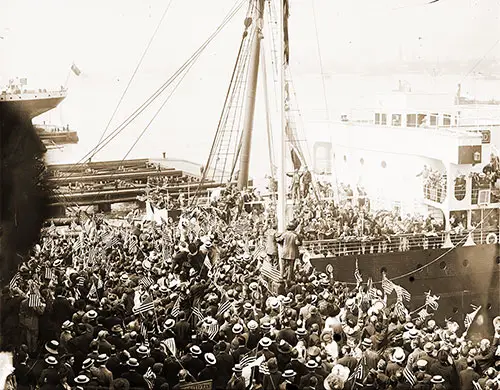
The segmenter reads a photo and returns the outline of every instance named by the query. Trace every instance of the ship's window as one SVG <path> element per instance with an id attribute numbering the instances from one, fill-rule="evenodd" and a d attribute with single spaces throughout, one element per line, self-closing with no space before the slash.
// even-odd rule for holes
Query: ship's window
<path id="1" fill-rule="evenodd" d="M 411 277 L 410 275 L 409 280 L 412 284 L 415 280 L 416 279 L 412 276 Z"/>
<path id="2" fill-rule="evenodd" d="M 443 117 L 443 126 L 451 126 L 451 115 L 449 114 L 444 114 Z"/>
<path id="3" fill-rule="evenodd" d="M 381 114 L 381 125 L 386 125 L 387 123 L 387 114 Z"/>
<path id="4" fill-rule="evenodd" d="M 381 164 L 382 168 L 386 168 L 387 164 L 385 161 L 382 161 Z"/>
<path id="5" fill-rule="evenodd" d="M 364 165 L 364 160 L 362 157 L 360 160 L 360 164 L 363 165 Z"/>
<path id="6" fill-rule="evenodd" d="M 401 126 L 401 114 L 392 114 L 392 126 Z"/>
<path id="7" fill-rule="evenodd" d="M 417 115 L 415 114 L 407 114 L 407 127 L 416 127 Z"/>
<path id="8" fill-rule="evenodd" d="M 436 113 L 431 113 L 430 116 L 430 125 L 432 126 L 436 126 L 438 122 L 437 120 L 438 118 L 438 114 Z"/>
<path id="9" fill-rule="evenodd" d="M 386 267 L 382 267 L 380 271 L 382 273 L 387 273 L 387 268 Z"/>
<path id="10" fill-rule="evenodd" d="M 463 267 L 468 267 L 469 265 L 469 261 L 468 259 L 464 259 L 463 262 Z"/>
<path id="11" fill-rule="evenodd" d="M 463 200 L 465 198 L 466 192 L 466 181 L 465 176 L 461 175 L 455 179 L 455 186 L 454 190 L 455 198 L 459 201 Z"/>
<path id="12" fill-rule="evenodd" d="M 375 124 L 380 124 L 380 115 L 379 113 L 375 113 Z"/>
<path id="13" fill-rule="evenodd" d="M 446 270 L 447 266 L 446 262 L 445 261 L 441 261 L 440 263 L 440 267 L 442 270 Z"/>

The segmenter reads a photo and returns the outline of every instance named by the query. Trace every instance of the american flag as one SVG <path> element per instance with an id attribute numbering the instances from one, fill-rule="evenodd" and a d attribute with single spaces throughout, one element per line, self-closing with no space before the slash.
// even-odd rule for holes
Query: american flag
<path id="1" fill-rule="evenodd" d="M 132 309 L 134 315 L 135 315 L 150 311 L 150 310 L 154 310 L 154 302 L 149 302 L 147 303 L 143 303 L 139 306 Z"/>
<path id="2" fill-rule="evenodd" d="M 473 305 L 470 306 L 475 310 L 472 312 L 467 314 L 464 321 L 464 324 L 467 329 L 471 326 L 476 316 L 480 310 L 481 308 L 481 306 L 477 307 Z"/>
<path id="3" fill-rule="evenodd" d="M 42 303 L 40 295 L 37 293 L 31 293 L 29 297 L 28 298 L 28 306 L 32 308 L 41 307 L 42 305 Z"/>
<path id="4" fill-rule="evenodd" d="M 17 272 L 11 280 L 9 284 L 9 288 L 12 289 L 17 288 L 20 280 L 21 280 L 21 276 L 19 272 Z"/>
<path id="5" fill-rule="evenodd" d="M 81 297 L 81 293 L 79 289 L 78 288 L 74 288 L 75 298 L 77 300 L 79 300 Z"/>
<path id="6" fill-rule="evenodd" d="M 45 279 L 49 279 L 49 280 L 53 278 L 54 277 L 54 273 L 52 269 L 48 267 L 46 268 L 45 269 Z"/>
<path id="7" fill-rule="evenodd" d="M 173 317 L 177 317 L 179 315 L 180 311 L 180 305 L 181 297 L 179 296 L 174 304 L 174 306 L 172 308 L 171 313 Z"/>
<path id="8" fill-rule="evenodd" d="M 144 323 L 145 322 L 141 322 L 140 328 L 140 332 L 141 334 L 144 338 L 145 342 L 147 342 L 147 329 Z"/>
<path id="9" fill-rule="evenodd" d="M 417 382 L 417 380 L 414 374 L 409 368 L 410 367 L 406 366 L 403 371 L 403 375 L 404 377 L 408 382 L 411 386 L 415 386 L 415 385 Z"/>
<path id="10" fill-rule="evenodd" d="M 203 321 L 205 317 L 203 315 L 199 307 L 193 307 L 193 313 L 196 317 L 198 321 Z"/>
<path id="11" fill-rule="evenodd" d="M 219 326 L 218 322 L 214 321 L 214 323 L 211 323 L 208 327 L 208 334 L 210 339 L 216 338 L 215 337 L 219 331 Z"/>
<path id="12" fill-rule="evenodd" d="M 265 361 L 263 361 L 259 366 L 259 371 L 264 375 L 269 375 L 270 373 L 267 362 Z"/>
<path id="13" fill-rule="evenodd" d="M 139 283 L 140 284 L 145 288 L 147 289 L 148 288 L 152 285 L 154 284 L 154 280 L 150 277 L 146 277 L 146 276 L 142 278 Z"/>
<path id="14" fill-rule="evenodd" d="M 263 262 L 261 269 L 261 274 L 265 277 L 269 278 L 271 280 L 276 283 L 279 283 L 281 280 L 281 276 L 279 271 L 272 266 L 270 262 L 266 259 Z"/>
<path id="15" fill-rule="evenodd" d="M 148 367 L 148 368 L 146 372 L 143 377 L 146 382 L 148 386 L 149 390 L 152 390 L 154 386 L 154 382 L 156 378 L 156 376 L 153 372 L 151 367 Z"/>
<path id="16" fill-rule="evenodd" d="M 363 379 L 364 375 L 364 370 L 363 359 L 358 362 L 358 364 L 348 379 L 348 381 L 350 381 L 354 380 L 355 382 Z"/>
<path id="17" fill-rule="evenodd" d="M 395 287 L 394 283 L 392 281 L 388 280 L 384 272 L 382 279 L 382 288 L 384 292 L 386 295 L 390 295 L 393 291 Z"/>
<path id="18" fill-rule="evenodd" d="M 403 301 L 409 302 L 411 299 L 411 295 L 407 290 L 402 287 L 398 285 L 394 284 L 394 290 L 396 291 L 397 297 L 398 300 Z"/>
<path id="19" fill-rule="evenodd" d="M 362 283 L 362 277 L 359 270 L 358 263 L 358 259 L 356 259 L 356 263 L 354 275 L 357 283 Z"/>
<path id="20" fill-rule="evenodd" d="M 103 242 L 105 242 L 104 249 L 105 250 L 106 250 L 119 243 L 120 242 L 120 238 L 118 236 L 114 236 L 113 233 L 110 233 L 110 235 L 113 235 L 110 239 L 108 235 L 108 239 Z"/>
<path id="21" fill-rule="evenodd" d="M 233 304 L 224 294 L 223 298 L 223 302 L 221 303 L 219 307 L 216 315 L 222 315 L 228 311 L 233 307 Z"/>
<path id="22" fill-rule="evenodd" d="M 424 308 L 418 312 L 418 318 L 423 321 L 424 320 L 429 316 L 429 313 L 428 313 L 426 308 Z"/>
<path id="23" fill-rule="evenodd" d="M 73 251 L 76 252 L 81 249 L 82 245 L 81 244 L 81 240 L 79 239 L 75 241 L 72 247 Z"/>
<path id="24" fill-rule="evenodd" d="M 435 311 L 437 310 L 439 305 L 437 301 L 441 298 L 435 295 L 431 295 L 431 291 L 425 293 L 426 297 L 426 301 L 425 303 L 430 309 Z"/>
<path id="25" fill-rule="evenodd" d="M 398 300 L 395 304 L 394 308 L 394 312 L 398 317 L 407 315 L 406 314 L 406 309 L 402 301 Z"/>
<path id="26" fill-rule="evenodd" d="M 372 278 L 369 278 L 367 284 L 367 293 L 369 297 L 369 298 L 373 300 L 378 298 L 377 291 L 373 286 L 373 283 Z"/>
<path id="27" fill-rule="evenodd" d="M 476 381 L 473 381 L 472 383 L 474 387 L 475 390 L 482 390 L 482 388 L 480 384 Z"/>
<path id="28" fill-rule="evenodd" d="M 164 341 L 164 342 L 169 351 L 171 352 L 173 356 L 176 356 L 176 346 L 175 339 L 173 338 L 169 338 Z"/>
<path id="29" fill-rule="evenodd" d="M 252 352 L 250 352 L 240 357 L 240 362 L 239 362 L 242 368 L 244 368 L 250 365 L 256 361 L 256 356 L 250 356 Z"/>

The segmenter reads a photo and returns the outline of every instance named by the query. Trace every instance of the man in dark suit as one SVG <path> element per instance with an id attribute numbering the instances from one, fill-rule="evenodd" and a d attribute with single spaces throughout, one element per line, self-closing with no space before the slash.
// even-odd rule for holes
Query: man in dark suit
<path id="1" fill-rule="evenodd" d="M 191 338 L 191 328 L 190 324 L 186 320 L 186 316 L 184 311 L 180 311 L 178 318 L 178 322 L 175 324 L 173 329 L 175 334 L 175 339 L 176 345 L 180 350 L 184 350 L 189 343 Z"/>
<path id="2" fill-rule="evenodd" d="M 296 226 L 297 227 L 295 223 L 290 223 L 287 227 L 287 231 L 278 236 L 276 240 L 278 244 L 282 244 L 282 250 L 281 266 L 283 270 L 283 277 L 287 280 L 292 280 L 295 260 L 299 258 L 299 247 L 302 243 L 302 241 L 298 234 L 295 232 Z"/>
<path id="3" fill-rule="evenodd" d="M 149 387 L 143 376 L 136 371 L 136 370 L 139 365 L 138 361 L 134 358 L 130 358 L 127 363 L 128 367 L 129 367 L 128 371 L 124 373 L 121 377 L 128 380 L 131 388 L 135 388 L 143 390 L 148 390 Z"/>
<path id="4" fill-rule="evenodd" d="M 461 390 L 474 390 L 475 388 L 472 382 L 479 381 L 480 376 L 475 370 L 475 366 L 476 364 L 473 358 L 469 357 L 467 360 L 467 368 L 459 373 L 460 387 Z"/>

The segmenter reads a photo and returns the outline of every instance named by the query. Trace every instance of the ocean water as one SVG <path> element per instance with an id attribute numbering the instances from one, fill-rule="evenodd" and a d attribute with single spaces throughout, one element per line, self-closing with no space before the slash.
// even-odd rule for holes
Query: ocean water
<path id="1" fill-rule="evenodd" d="M 70 128 L 78 132 L 79 143 L 50 151 L 47 155 L 48 163 L 75 163 L 92 156 L 92 161 L 129 158 L 161 158 L 163 151 L 168 157 L 186 159 L 203 165 L 208 156 L 216 130 L 230 76 L 228 71 L 218 77 L 207 77 L 207 72 L 194 69 L 167 102 L 151 124 L 151 119 L 172 89 L 167 89 L 155 103 L 129 125 L 113 140 L 94 156 L 91 152 L 98 142 L 126 85 L 126 79 L 114 78 L 104 74 L 86 75 L 71 80 L 68 97 L 55 109 L 35 119 L 35 123 L 69 124 Z M 414 91 L 455 94 L 458 82 L 462 82 L 462 96 L 486 100 L 500 98 L 500 80 L 475 79 L 458 75 L 443 75 L 434 77 L 427 74 L 396 74 L 389 76 L 346 74 L 333 74 L 322 77 L 318 74 L 306 74 L 294 78 L 292 100 L 297 103 L 298 111 L 293 111 L 300 139 L 307 140 L 308 135 L 328 128 L 327 119 L 338 120 L 341 114 L 347 114 L 352 118 L 370 118 L 377 103 L 377 95 L 397 89 L 399 79 L 409 84 Z M 109 134 L 156 90 L 169 75 L 145 74 L 136 79 L 130 88 L 107 132 Z M 258 179 L 270 171 L 266 132 L 265 111 L 261 86 L 258 92 L 254 128 L 250 174 Z M 272 110 L 277 109 L 276 100 L 271 87 L 270 96 Z M 142 138 L 136 141 L 143 130 Z"/>

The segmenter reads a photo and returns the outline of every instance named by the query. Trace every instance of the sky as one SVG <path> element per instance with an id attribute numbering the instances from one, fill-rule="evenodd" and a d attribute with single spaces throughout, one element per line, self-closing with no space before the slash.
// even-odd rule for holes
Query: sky
<path id="1" fill-rule="evenodd" d="M 80 133 L 79 149 L 73 156 L 82 156 L 82 151 L 96 143 L 168 3 L 168 0 L 88 0 L 84 2 L 69 0 L 0 0 L 0 84 L 5 84 L 12 77 L 27 77 L 31 86 L 38 88 L 69 87 L 70 94 L 56 112 L 48 115 L 49 120 L 68 123 Z M 291 67 L 298 90 L 306 90 L 313 83 L 315 95 L 322 95 L 320 73 L 320 54 L 325 75 L 332 73 L 336 64 L 367 64 L 401 61 L 401 57 L 426 61 L 479 60 L 487 53 L 487 58 L 500 58 L 500 44 L 489 50 L 500 37 L 500 2 L 496 0 L 441 0 L 432 4 L 417 0 L 290 0 Z M 139 144 L 131 157 L 148 154 L 149 149 L 156 157 L 163 149 L 171 156 L 204 161 L 214 134 L 242 33 L 246 6 L 233 19 L 205 51 Z M 111 127 L 115 126 L 139 105 L 181 65 L 205 40 L 219 24 L 237 0 L 172 0 L 163 22 Z M 123 135 L 124 142 L 110 145 L 113 153 L 105 154 L 105 158 L 121 158 L 157 109 L 159 102 Z M 309 112 L 323 109 L 323 101 L 302 94 L 301 101 L 309 104 Z M 84 72 L 80 77 L 71 76 L 69 69 L 73 62 Z M 256 126 L 263 127 L 262 120 L 256 119 Z M 326 93 L 333 95 L 339 91 L 331 90 Z M 260 142 L 266 142 L 261 134 Z M 256 109 L 262 110 L 262 103 Z"/>

